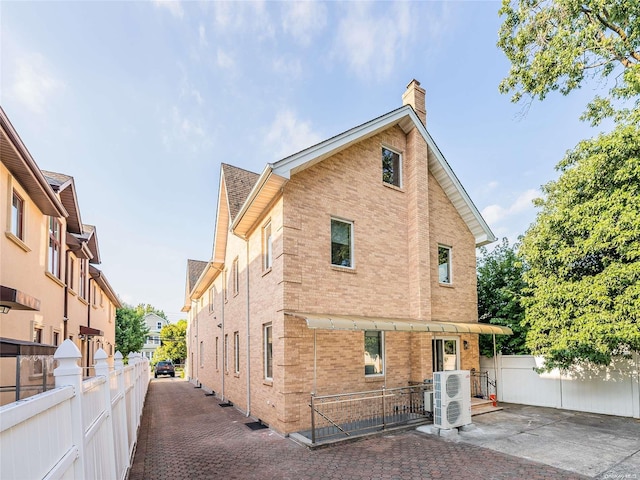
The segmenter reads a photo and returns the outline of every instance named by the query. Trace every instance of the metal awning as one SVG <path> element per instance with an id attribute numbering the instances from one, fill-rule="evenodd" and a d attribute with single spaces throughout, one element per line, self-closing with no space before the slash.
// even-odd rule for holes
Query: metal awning
<path id="1" fill-rule="evenodd" d="M 54 355 L 55 351 L 58 348 L 55 346 L 15 339 L 5 338 L 0 338 L 0 357 L 14 357 L 28 355 Z"/>
<path id="2" fill-rule="evenodd" d="M 293 312 L 285 312 L 286 315 L 297 317 L 306 321 L 308 328 L 313 329 L 338 330 L 365 331 L 404 331 L 446 333 L 467 333 L 512 335 L 513 331 L 508 327 L 474 322 L 466 323 L 460 323 L 411 319 L 388 318 L 309 313 Z"/>
<path id="3" fill-rule="evenodd" d="M 79 333 L 80 335 L 93 336 L 102 336 L 104 335 L 102 331 L 98 329 L 92 328 L 87 326 L 83 326 L 81 325 L 79 329 Z"/>
<path id="4" fill-rule="evenodd" d="M 0 285 L 0 305 L 7 306 L 15 310 L 23 310 L 40 311 L 40 300 L 16 289 L 2 285 Z"/>

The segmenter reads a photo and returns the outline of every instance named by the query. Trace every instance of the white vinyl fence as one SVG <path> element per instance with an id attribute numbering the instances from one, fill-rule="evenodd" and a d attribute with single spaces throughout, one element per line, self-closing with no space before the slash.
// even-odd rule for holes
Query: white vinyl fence
<path id="1" fill-rule="evenodd" d="M 499 401 L 528 405 L 551 407 L 577 411 L 640 418 L 640 355 L 635 354 L 630 358 L 616 358 L 609 367 L 587 367 L 577 368 L 569 372 L 554 371 L 538 374 L 534 369 L 543 365 L 540 358 L 527 355 L 497 355 L 495 363 L 497 364 L 497 397 Z M 496 378 L 493 358 L 481 357 L 480 364 L 481 371 L 488 371 L 490 379 Z"/>
<path id="2" fill-rule="evenodd" d="M 104 479 L 125 480 L 131 462 L 149 381 L 149 362 L 139 354 L 130 354 L 128 366 L 123 366 L 122 356 L 118 351 L 114 356 L 114 369 L 110 372 L 106 353 L 100 348 L 95 354 L 95 377 L 82 380 L 82 369 L 77 364 L 82 355 L 73 342 L 66 339 L 53 356 L 59 366 L 54 371 L 56 389 L 0 407 L 0 479 Z"/>

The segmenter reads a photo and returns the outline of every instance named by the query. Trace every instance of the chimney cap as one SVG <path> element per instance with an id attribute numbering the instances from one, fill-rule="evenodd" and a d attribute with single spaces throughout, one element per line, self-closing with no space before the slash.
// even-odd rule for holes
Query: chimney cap
<path id="1" fill-rule="evenodd" d="M 411 83 L 415 83 L 416 86 L 420 86 L 420 82 L 416 79 L 414 78 L 408 83 L 406 88 L 408 88 L 413 84 Z"/>

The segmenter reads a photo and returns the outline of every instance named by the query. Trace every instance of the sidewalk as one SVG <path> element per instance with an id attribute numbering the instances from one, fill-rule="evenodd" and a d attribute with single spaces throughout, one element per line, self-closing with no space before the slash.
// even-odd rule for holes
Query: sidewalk
<path id="1" fill-rule="evenodd" d="M 220 408 L 218 398 L 205 395 L 203 391 L 180 379 L 154 379 L 150 385 L 144 410 L 136 453 L 128 480 L 233 479 L 341 479 L 361 480 L 366 479 L 441 479 L 446 480 L 471 479 L 585 479 L 589 477 L 464 442 L 449 442 L 439 438 L 412 431 L 369 438 L 312 451 L 267 429 L 252 430 L 244 424 L 253 421 L 232 407 Z"/>

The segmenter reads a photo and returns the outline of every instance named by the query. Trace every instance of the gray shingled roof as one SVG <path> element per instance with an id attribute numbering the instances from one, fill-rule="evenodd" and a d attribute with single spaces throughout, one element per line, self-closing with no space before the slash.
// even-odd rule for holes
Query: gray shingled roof
<path id="1" fill-rule="evenodd" d="M 49 171 L 41 170 L 48 182 L 52 186 L 59 187 L 67 182 L 72 179 L 72 177 L 64 174 Z"/>
<path id="2" fill-rule="evenodd" d="M 208 262 L 188 259 L 187 272 L 187 279 L 188 283 L 187 288 L 187 292 L 190 292 L 202 273 L 206 266 L 207 266 Z"/>
<path id="3" fill-rule="evenodd" d="M 228 164 L 222 164 L 222 169 L 224 174 L 227 191 L 231 221 L 233 221 L 244 203 L 260 175 Z"/>

